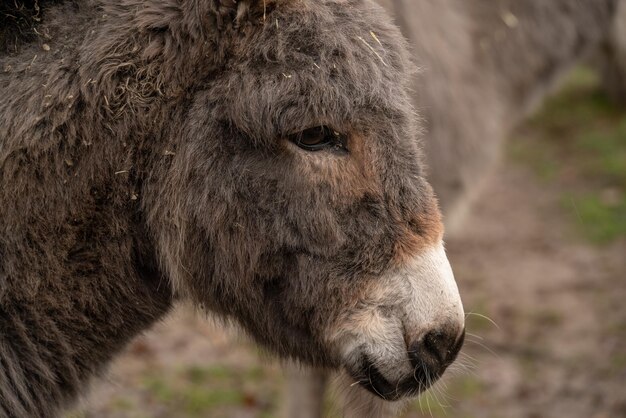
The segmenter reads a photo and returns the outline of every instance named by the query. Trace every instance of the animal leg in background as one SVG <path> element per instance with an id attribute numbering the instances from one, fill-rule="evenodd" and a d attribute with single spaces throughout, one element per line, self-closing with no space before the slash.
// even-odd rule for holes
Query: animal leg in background
<path id="1" fill-rule="evenodd" d="M 285 418 L 297 417 L 302 418 L 318 418 L 322 416 L 323 412 L 323 401 L 328 375 L 326 371 L 308 368 L 290 363 L 284 367 L 287 384 L 285 390 L 285 395 L 282 416 Z"/>
<path id="2" fill-rule="evenodd" d="M 342 406 L 341 416 L 345 418 L 381 418 L 392 417 L 396 415 L 402 403 L 386 401 L 374 396 L 359 386 L 354 384 L 354 380 L 350 378 L 344 373 L 330 373 L 324 370 L 304 368 L 290 364 L 284 369 L 287 380 L 285 399 L 285 409 L 283 413 L 283 418 L 318 418 L 323 416 L 324 397 L 327 386 L 337 394 L 332 397 Z"/>
<path id="3" fill-rule="evenodd" d="M 602 75 L 602 81 L 606 92 L 613 100 L 623 105 L 626 105 L 626 0 L 621 0 L 617 7 L 617 14 L 607 38 L 602 45 L 594 63 L 599 69 Z"/>

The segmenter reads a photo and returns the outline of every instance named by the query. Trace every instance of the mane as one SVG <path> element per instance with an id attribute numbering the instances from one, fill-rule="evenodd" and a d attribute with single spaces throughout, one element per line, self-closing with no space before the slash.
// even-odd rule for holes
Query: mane
<path id="1" fill-rule="evenodd" d="M 19 52 L 20 46 L 34 41 L 38 37 L 43 35 L 37 31 L 37 27 L 42 21 L 46 10 L 49 5 L 61 3 L 64 0 L 0 0 L 0 53 L 6 53 L 13 54 Z"/>

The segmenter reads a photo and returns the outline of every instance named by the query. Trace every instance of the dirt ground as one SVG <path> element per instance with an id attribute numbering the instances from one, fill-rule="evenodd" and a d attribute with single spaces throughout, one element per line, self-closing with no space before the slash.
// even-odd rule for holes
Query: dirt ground
<path id="1" fill-rule="evenodd" d="M 578 231 L 585 218 L 578 216 L 577 200 L 566 198 L 562 189 L 569 185 L 561 180 L 545 181 L 532 167 L 508 156 L 498 169 L 468 219 L 465 232 L 447 246 L 467 312 L 468 339 L 459 362 L 430 395 L 424 396 L 405 413 L 406 417 L 530 417 L 610 418 L 626 416 L 626 239 L 622 236 L 600 244 L 584 238 Z M 195 315 L 191 309 L 183 307 L 134 343 L 70 416 L 80 417 L 279 417 L 284 378 L 279 365 L 248 342 Z M 624 199 L 624 189 L 610 189 L 606 194 Z M 337 407 L 328 406 L 328 416 L 337 416 Z"/>
<path id="2" fill-rule="evenodd" d="M 626 246 L 624 241 L 602 248 L 593 247 L 576 239 L 564 218 L 568 218 L 554 191 L 534 181 L 527 171 L 507 168 L 501 170 L 486 191 L 485 198 L 469 221 L 464 237 L 449 244 L 449 251 L 468 310 L 486 313 L 497 323 L 498 328 L 475 324 L 471 332 L 482 337 L 470 338 L 465 351 L 476 359 L 474 374 L 478 384 L 475 393 L 462 397 L 449 416 L 505 417 L 626 417 Z"/>

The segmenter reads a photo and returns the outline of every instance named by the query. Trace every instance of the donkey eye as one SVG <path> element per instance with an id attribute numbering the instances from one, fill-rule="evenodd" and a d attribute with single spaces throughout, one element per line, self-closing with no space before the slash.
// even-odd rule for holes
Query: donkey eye
<path id="1" fill-rule="evenodd" d="M 334 148 L 339 149 L 346 149 L 346 137 L 326 126 L 319 126 L 317 127 L 310 128 L 295 134 L 290 135 L 288 139 L 301 148 L 308 151 L 317 151 Z"/>

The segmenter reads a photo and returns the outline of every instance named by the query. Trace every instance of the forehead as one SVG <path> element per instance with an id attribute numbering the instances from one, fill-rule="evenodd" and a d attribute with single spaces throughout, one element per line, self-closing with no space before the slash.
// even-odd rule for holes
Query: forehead
<path id="1" fill-rule="evenodd" d="M 347 1 L 296 2 L 278 6 L 260 22 L 243 28 L 235 45 L 227 67 L 216 86 L 220 91 L 213 95 L 221 98 L 225 116 L 252 135 L 269 137 L 298 131 L 310 126 L 326 124 L 338 129 L 380 127 L 390 120 L 402 120 L 412 112 L 406 89 L 411 67 L 403 38 L 391 23 L 383 10 L 369 1 L 353 0 Z"/>

